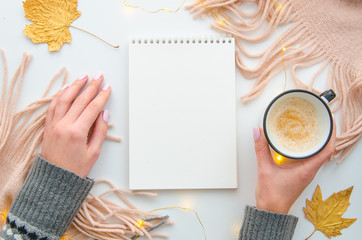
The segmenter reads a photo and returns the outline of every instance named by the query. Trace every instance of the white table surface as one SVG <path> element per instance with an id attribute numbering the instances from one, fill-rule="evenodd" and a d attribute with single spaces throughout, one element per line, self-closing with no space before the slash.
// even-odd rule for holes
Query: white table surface
<path id="1" fill-rule="evenodd" d="M 177 13 L 166 13 L 150 14 L 137 9 L 126 8 L 121 0 L 111 0 L 103 1 L 97 0 L 79 1 L 78 8 L 83 14 L 72 24 L 92 32 L 115 44 L 119 44 L 119 49 L 113 49 L 92 36 L 71 28 L 72 43 L 63 45 L 60 52 L 49 53 L 46 44 L 34 44 L 22 32 L 26 24 L 31 22 L 24 17 L 22 1 L 0 1 L 0 47 L 6 51 L 9 68 L 9 75 L 13 74 L 21 60 L 22 52 L 33 53 L 33 59 L 26 73 L 19 102 L 18 109 L 39 98 L 54 74 L 63 66 L 69 70 L 68 83 L 84 72 L 92 76 L 98 71 L 103 71 L 106 81 L 112 86 L 112 94 L 106 106 L 110 112 L 110 122 L 116 125 L 109 133 L 121 137 L 123 143 L 105 142 L 102 152 L 90 175 L 92 178 L 110 180 L 120 188 L 127 189 L 128 185 L 128 44 L 130 37 L 165 37 L 190 36 L 194 37 L 218 34 L 210 28 L 211 18 L 196 19 L 186 10 L 182 9 Z M 237 98 L 238 148 L 238 166 L 239 188 L 235 190 L 185 190 L 155 191 L 160 195 L 156 198 L 131 198 L 141 210 L 149 210 L 161 207 L 187 205 L 197 211 L 205 227 L 208 240 L 237 239 L 237 234 L 242 222 L 243 212 L 245 204 L 255 205 L 254 189 L 256 184 L 256 160 L 252 137 L 252 127 L 260 124 L 263 110 L 271 99 L 283 89 L 283 74 L 279 74 L 273 79 L 260 97 L 246 105 L 242 104 Z M 293 239 L 305 239 L 315 228 L 304 216 L 303 210 L 306 198 L 311 198 L 318 183 L 321 186 L 324 200 L 333 193 L 355 185 L 350 201 L 351 205 L 342 217 L 351 218 L 358 218 L 362 216 L 361 168 L 362 142 L 357 146 L 344 162 L 338 165 L 333 163 L 323 167 L 292 208 L 290 213 L 300 218 Z M 168 210 L 161 213 L 170 215 L 175 224 L 160 228 L 156 232 L 168 234 L 170 240 L 203 240 L 202 230 L 192 213 L 178 210 Z M 343 235 L 333 239 L 356 240 L 362 237 L 362 225 L 359 218 L 351 227 L 342 231 Z M 237 72 L 236 84 L 238 96 L 248 92 L 253 84 L 253 80 L 247 80 Z M 177 8 L 181 1 L 143 0 L 144 6 L 159 7 Z M 252 45 L 246 44 L 248 50 L 258 52 L 266 48 L 271 41 L 278 37 L 275 33 L 266 43 Z M 322 233 L 318 232 L 310 239 L 328 239 Z M 309 77 L 314 69 L 299 72 L 302 77 Z M 321 76 L 318 87 L 322 90 L 325 77 Z M 61 87 L 59 80 L 52 89 L 54 93 Z M 294 87 L 289 75 L 288 80 L 288 88 Z M 251 10 L 255 7 L 249 3 L 246 8 Z M 251 67 L 256 61 L 248 61 Z M 0 73 L 2 77 L 3 67 L 1 66 Z M 339 123 L 339 114 L 335 114 Z M 185 3 L 193 2 L 189 0 Z"/>

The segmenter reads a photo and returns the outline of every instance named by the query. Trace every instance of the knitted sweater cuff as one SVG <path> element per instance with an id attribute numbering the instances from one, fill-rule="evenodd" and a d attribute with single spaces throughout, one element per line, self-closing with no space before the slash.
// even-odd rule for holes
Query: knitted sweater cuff
<path id="1" fill-rule="evenodd" d="M 242 228 L 240 232 L 239 240 L 288 240 L 292 239 L 297 222 L 298 218 L 294 216 L 286 214 L 282 214 L 276 213 L 260 210 L 250 206 L 246 206 L 244 214 L 244 220 Z"/>
<path id="2" fill-rule="evenodd" d="M 29 228 L 39 229 L 44 235 L 58 237 L 62 237 L 94 184 L 94 180 L 87 178 L 82 178 L 74 173 L 59 167 L 47 161 L 41 157 L 37 156 L 22 188 L 13 202 L 9 212 L 8 216 L 14 220 L 19 219 L 19 224 L 23 222 L 30 225 Z"/>

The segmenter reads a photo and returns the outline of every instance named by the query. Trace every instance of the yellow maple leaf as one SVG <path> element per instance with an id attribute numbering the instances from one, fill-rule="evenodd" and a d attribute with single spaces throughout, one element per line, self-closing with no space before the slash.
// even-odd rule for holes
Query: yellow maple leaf
<path id="1" fill-rule="evenodd" d="M 26 0 L 23 4 L 25 13 L 25 17 L 34 22 L 31 24 L 26 26 L 23 32 L 27 36 L 35 43 L 48 43 L 48 51 L 58 51 L 64 43 L 71 43 L 71 35 L 69 29 L 70 24 L 81 15 L 81 12 L 77 10 L 77 0 Z"/>
<path id="2" fill-rule="evenodd" d="M 342 218 L 342 216 L 350 205 L 349 201 L 353 186 L 347 189 L 334 194 L 330 196 L 327 200 L 323 201 L 320 187 L 318 185 L 311 201 L 307 199 L 305 208 L 303 208 L 305 215 L 308 220 L 312 222 L 315 227 L 314 231 L 306 240 L 310 238 L 316 231 L 320 231 L 324 234 L 329 238 L 337 236 L 342 235 L 341 230 L 347 228 L 357 220 L 355 219 Z"/>

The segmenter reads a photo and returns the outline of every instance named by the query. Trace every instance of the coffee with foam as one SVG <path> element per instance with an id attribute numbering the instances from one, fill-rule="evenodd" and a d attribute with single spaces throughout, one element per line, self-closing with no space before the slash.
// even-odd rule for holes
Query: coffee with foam
<path id="1" fill-rule="evenodd" d="M 270 133 L 273 134 L 279 145 L 291 152 L 304 152 L 309 150 L 316 146 L 321 139 L 320 124 L 316 107 L 309 101 L 300 97 L 287 97 L 274 104 L 269 115 L 267 124 Z"/>

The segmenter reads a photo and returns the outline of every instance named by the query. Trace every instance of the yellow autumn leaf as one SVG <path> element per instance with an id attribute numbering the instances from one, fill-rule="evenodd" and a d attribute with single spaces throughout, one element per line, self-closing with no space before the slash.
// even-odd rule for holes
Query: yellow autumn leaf
<path id="1" fill-rule="evenodd" d="M 81 15 L 81 12 L 77 10 L 77 0 L 26 0 L 23 4 L 25 13 L 25 17 L 34 22 L 31 24 L 26 26 L 23 32 L 27 36 L 35 43 L 48 43 L 48 51 L 58 51 L 64 43 L 71 43 L 71 35 L 69 29 L 70 24 Z"/>
<path id="2" fill-rule="evenodd" d="M 308 220 L 312 222 L 315 227 L 314 231 L 306 240 L 310 238 L 316 231 L 320 231 L 324 234 L 329 238 L 337 236 L 342 235 L 341 230 L 347 228 L 357 220 L 355 219 L 342 218 L 342 216 L 350 205 L 349 201 L 353 187 L 353 186 L 347 189 L 334 194 L 330 196 L 327 200 L 323 201 L 320 187 L 318 185 L 311 201 L 307 199 L 305 208 L 303 208 L 305 215 Z"/>

